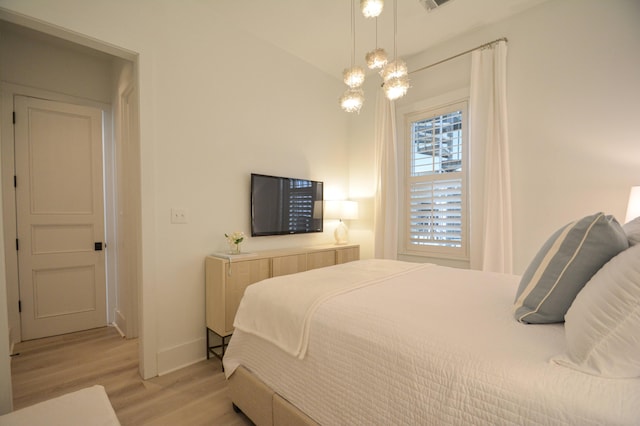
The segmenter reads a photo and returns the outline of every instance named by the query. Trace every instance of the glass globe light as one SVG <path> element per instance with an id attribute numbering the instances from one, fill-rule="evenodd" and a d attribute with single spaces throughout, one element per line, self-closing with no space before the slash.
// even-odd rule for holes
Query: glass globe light
<path id="1" fill-rule="evenodd" d="M 384 83 L 384 89 L 386 97 L 390 100 L 394 100 L 398 99 L 402 97 L 407 93 L 409 86 L 409 81 L 407 76 L 402 76 L 398 77 L 393 77 L 388 80 Z"/>
<path id="2" fill-rule="evenodd" d="M 343 110 L 347 112 L 354 112 L 359 113 L 360 110 L 364 102 L 364 93 L 362 89 L 358 88 L 351 88 L 346 90 L 340 99 L 340 105 Z"/>
<path id="3" fill-rule="evenodd" d="M 364 83 L 365 75 L 364 70 L 360 67 L 351 67 L 353 68 L 343 70 L 344 83 L 351 88 L 355 88 L 360 86 Z"/>
<path id="4" fill-rule="evenodd" d="M 397 59 L 394 61 L 390 62 L 385 65 L 381 73 L 382 77 L 385 82 L 392 78 L 406 76 L 408 75 L 408 69 L 406 63 L 401 59 Z"/>
<path id="5" fill-rule="evenodd" d="M 361 0 L 360 2 L 361 10 L 364 16 L 368 18 L 378 17 L 381 13 L 383 9 L 384 4 L 383 0 Z"/>
<path id="6" fill-rule="evenodd" d="M 380 48 L 376 48 L 376 49 L 367 53 L 365 57 L 367 63 L 368 69 L 380 69 L 387 64 L 387 55 L 384 49 Z"/>

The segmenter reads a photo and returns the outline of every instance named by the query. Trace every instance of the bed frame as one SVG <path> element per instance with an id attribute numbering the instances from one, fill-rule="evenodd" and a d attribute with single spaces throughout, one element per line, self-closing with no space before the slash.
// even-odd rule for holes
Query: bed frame
<path id="1" fill-rule="evenodd" d="M 228 388 L 235 412 L 241 411 L 258 426 L 292 426 L 296 425 L 319 426 L 317 423 L 270 388 L 245 368 L 240 365 L 228 379 Z"/>

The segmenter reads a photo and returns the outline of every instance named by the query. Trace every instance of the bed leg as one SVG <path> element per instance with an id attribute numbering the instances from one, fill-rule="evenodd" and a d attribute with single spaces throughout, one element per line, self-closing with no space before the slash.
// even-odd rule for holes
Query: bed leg
<path id="1" fill-rule="evenodd" d="M 232 403 L 232 407 L 234 412 L 237 413 L 242 413 L 241 409 L 234 403 Z"/>

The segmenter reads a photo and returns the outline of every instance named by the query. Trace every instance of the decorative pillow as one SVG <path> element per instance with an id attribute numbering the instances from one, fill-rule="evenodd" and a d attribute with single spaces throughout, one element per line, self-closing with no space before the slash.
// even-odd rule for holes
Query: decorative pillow
<path id="1" fill-rule="evenodd" d="M 542 247 L 524 273 L 517 291 L 514 309 L 515 318 L 522 323 L 551 323 L 564 321 L 564 316 L 578 293 L 591 277 L 607 262 L 614 256 L 628 247 L 628 240 L 620 224 L 611 216 L 606 216 L 602 213 L 597 213 L 569 224 L 556 231 Z"/>
<path id="2" fill-rule="evenodd" d="M 616 256 L 594 275 L 578 295 L 566 315 L 565 329 L 568 351 L 567 355 L 554 358 L 554 362 L 591 374 L 611 378 L 623 378 L 640 377 L 640 294 L 640 245 L 635 245 Z"/>
<path id="3" fill-rule="evenodd" d="M 623 228 L 626 234 L 629 241 L 630 245 L 640 244 L 640 217 L 637 217 L 624 225 Z"/>

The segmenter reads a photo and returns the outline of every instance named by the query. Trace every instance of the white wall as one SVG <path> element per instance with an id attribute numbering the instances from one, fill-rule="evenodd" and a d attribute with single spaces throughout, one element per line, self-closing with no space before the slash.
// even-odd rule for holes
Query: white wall
<path id="1" fill-rule="evenodd" d="M 223 233 L 236 230 L 249 231 L 249 173 L 254 172 L 324 180 L 326 197 L 348 194 L 347 138 L 348 118 L 335 104 L 343 85 L 305 63 L 249 35 L 235 30 L 232 24 L 216 17 L 215 4 L 193 0 L 177 2 L 168 0 L 89 2 L 81 0 L 61 0 L 54 3 L 44 0 L 0 0 L 0 7 L 139 53 L 142 237 L 142 326 L 145 377 L 168 371 L 204 357 L 204 255 L 225 248 Z M 333 241 L 330 228 L 324 234 L 251 238 L 243 245 L 246 250 L 315 244 Z M 171 225 L 168 217 L 172 207 L 185 208 L 188 214 L 188 225 Z"/>
<path id="2" fill-rule="evenodd" d="M 202 356 L 204 310 L 203 293 L 203 257 L 210 252 L 225 250 L 223 233 L 239 230 L 249 233 L 249 172 L 324 180 L 326 195 L 347 190 L 346 134 L 347 120 L 334 103 L 339 83 L 294 58 L 244 34 L 227 30 L 204 36 L 189 33 L 179 40 L 160 40 L 164 50 L 157 52 L 157 60 L 163 64 L 182 63 L 180 67 L 163 67 L 155 70 L 155 85 L 167 98 L 165 102 L 157 102 L 157 126 L 162 128 L 164 141 L 158 144 L 155 169 L 156 203 L 157 291 L 159 362 L 161 372 L 191 361 L 195 355 Z M 244 250 L 302 245 L 332 241 L 331 232 L 317 235 L 249 238 L 243 245 Z M 168 222 L 171 207 L 187 208 L 189 225 L 173 225 Z M 228 44 L 218 44 L 214 40 L 234 40 Z M 197 64 L 195 69 L 187 72 L 189 63 Z M 192 26 L 187 15 L 183 24 Z"/>
<path id="3" fill-rule="evenodd" d="M 111 62 L 109 58 L 103 55 L 88 55 L 85 50 L 74 48 L 71 44 L 63 42 L 55 43 L 49 38 L 34 36 L 32 32 L 21 31 L 19 27 L 9 24 L 3 24 L 2 38 L 0 42 L 0 59 L 3 65 L 0 74 L 2 81 L 35 88 L 51 90 L 63 94 L 106 104 L 111 103 L 111 94 L 109 89 L 111 85 Z"/>
<path id="4" fill-rule="evenodd" d="M 555 229 L 574 219 L 602 210 L 623 220 L 630 186 L 640 184 L 640 32 L 640 2 L 632 0 L 553 0 L 499 23 L 443 43 L 407 60 L 411 71 L 501 37 L 508 37 L 508 97 L 514 231 L 514 270 L 521 274 L 541 245 Z M 399 110 L 468 85 L 469 55 L 411 76 L 412 86 L 407 96 L 396 103 Z M 365 111 L 353 120 L 359 130 L 357 153 L 373 151 L 373 115 Z M 359 163 L 359 157 L 351 157 L 351 174 L 361 179 L 368 165 Z"/>

